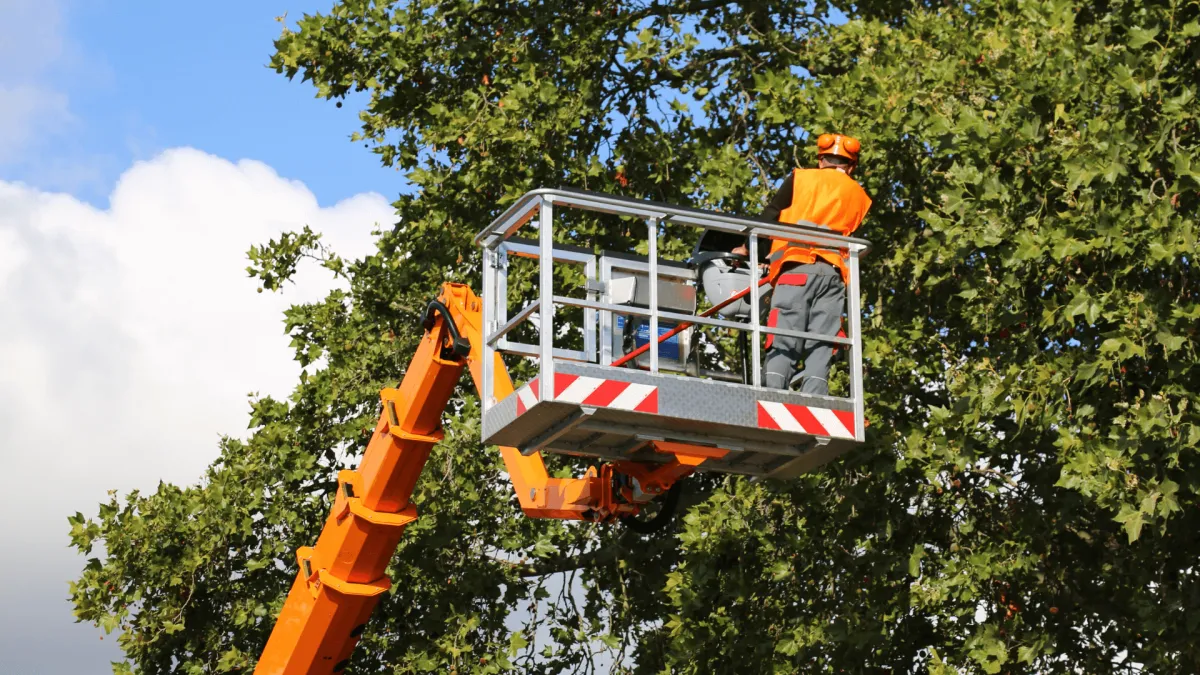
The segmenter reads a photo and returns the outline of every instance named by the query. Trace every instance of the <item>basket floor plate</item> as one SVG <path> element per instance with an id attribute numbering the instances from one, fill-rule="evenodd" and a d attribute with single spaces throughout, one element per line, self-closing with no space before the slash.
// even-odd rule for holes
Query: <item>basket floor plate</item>
<path id="1" fill-rule="evenodd" d="M 653 451 L 648 444 L 655 439 L 720 447 L 731 451 L 723 459 L 704 462 L 703 470 L 784 478 L 801 474 L 836 458 L 858 444 L 852 438 L 836 437 L 854 434 L 850 401 L 665 374 L 585 364 L 558 362 L 554 400 L 538 400 L 536 381 L 489 408 L 483 419 L 484 442 L 535 451 L 608 459 L 664 461 L 670 457 Z M 782 404 L 801 413 L 798 423 L 763 421 L 763 402 L 775 410 Z M 821 436 L 799 431 L 805 425 L 820 424 L 807 410 L 813 410 L 833 431 Z"/>

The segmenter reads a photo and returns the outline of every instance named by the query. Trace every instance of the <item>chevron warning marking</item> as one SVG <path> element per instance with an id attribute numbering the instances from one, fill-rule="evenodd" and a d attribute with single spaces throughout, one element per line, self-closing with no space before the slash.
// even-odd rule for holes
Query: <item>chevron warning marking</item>
<path id="1" fill-rule="evenodd" d="M 805 406 L 785 403 L 759 400 L 757 404 L 758 426 L 761 428 L 806 433 L 812 435 L 849 439 L 854 439 L 854 416 L 852 412 Z"/>
<path id="2" fill-rule="evenodd" d="M 649 413 L 658 413 L 658 390 L 657 386 L 566 374 L 555 374 L 555 400 L 582 405 Z M 517 415 L 523 414 L 540 400 L 538 377 L 516 391 L 517 401 Z"/>

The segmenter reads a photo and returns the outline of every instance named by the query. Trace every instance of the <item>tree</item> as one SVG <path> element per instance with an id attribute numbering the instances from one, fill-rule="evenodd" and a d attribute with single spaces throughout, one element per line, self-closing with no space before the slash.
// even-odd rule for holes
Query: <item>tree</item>
<path id="1" fill-rule="evenodd" d="M 475 281 L 478 261 L 470 236 L 516 197 L 535 186 L 561 184 L 754 214 L 789 167 L 813 162 L 805 134 L 838 129 L 864 140 L 862 179 L 876 203 L 861 233 L 876 245 L 864 274 L 869 441 L 862 449 L 791 484 L 767 484 L 722 477 L 700 479 L 700 500 L 668 535 L 645 540 L 609 527 L 573 527 L 521 518 L 495 453 L 478 448 L 477 401 L 464 387 L 414 498 L 423 517 L 408 532 L 392 564 L 397 590 L 380 605 L 351 667 L 356 672 L 590 672 L 614 666 L 636 672 L 1197 672 L 1200 668 L 1199 498 L 1197 205 L 1200 201 L 1195 92 L 1200 78 L 1200 3 L 1189 1 L 986 0 L 966 5 L 865 0 L 842 23 L 826 2 L 685 2 L 417 0 L 405 4 L 343 0 L 327 14 L 305 17 L 278 39 L 272 65 L 338 103 L 355 90 L 370 94 L 358 136 L 388 165 L 406 171 L 415 188 L 396 202 L 399 226 L 380 233 L 374 256 L 344 262 L 306 230 L 253 249 L 251 271 L 271 291 L 282 288 L 302 257 L 317 256 L 351 288 L 286 313 L 298 360 L 308 368 L 289 401 L 255 400 L 249 440 L 226 439 L 201 485 L 116 497 L 94 518 L 72 517 L 72 539 L 83 554 L 104 545 L 71 588 L 78 618 L 120 630 L 129 672 L 222 672 L 251 666 L 289 586 L 296 547 L 316 537 L 342 460 L 361 451 L 377 413 L 377 389 L 397 379 L 418 338 L 417 313 L 443 280 Z M 583 246 L 620 247 L 627 234 L 582 224 L 564 236 Z"/>

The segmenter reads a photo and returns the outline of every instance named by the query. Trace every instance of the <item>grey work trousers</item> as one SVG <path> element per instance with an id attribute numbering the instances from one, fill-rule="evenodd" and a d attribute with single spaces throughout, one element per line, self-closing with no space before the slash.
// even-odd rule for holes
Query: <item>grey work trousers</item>
<path id="1" fill-rule="evenodd" d="M 839 332 L 844 309 L 846 290 L 839 269 L 827 263 L 817 262 L 785 269 L 773 291 L 768 325 L 789 330 L 834 336 Z M 788 388 L 798 363 L 803 360 L 803 369 L 799 374 L 801 393 L 828 395 L 828 373 L 835 346 L 829 343 L 784 336 L 769 336 L 764 365 L 764 385 L 776 389 Z M 803 275 L 807 277 L 802 285 L 795 285 L 796 275 Z"/>

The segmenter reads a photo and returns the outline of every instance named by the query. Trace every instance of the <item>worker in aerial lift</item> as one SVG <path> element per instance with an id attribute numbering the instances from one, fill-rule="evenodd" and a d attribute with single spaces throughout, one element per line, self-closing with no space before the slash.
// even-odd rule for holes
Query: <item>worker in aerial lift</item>
<path id="1" fill-rule="evenodd" d="M 851 175 L 857 166 L 860 147 L 858 139 L 839 134 L 822 134 L 817 140 L 818 165 L 816 169 L 796 169 L 785 180 L 763 213 L 763 219 L 788 224 L 814 224 L 848 236 L 858 228 L 871 204 L 871 199 Z M 774 289 L 767 326 L 835 337 L 841 326 L 849 275 L 847 265 L 841 253 L 775 239 L 770 248 L 768 274 Z M 829 366 L 834 352 L 833 343 L 769 335 L 766 341 L 764 384 L 770 388 L 787 389 L 797 379 L 801 393 L 827 395 Z M 738 247 L 733 252 L 746 256 L 746 247 Z M 801 361 L 804 367 L 797 375 L 796 370 Z"/>

